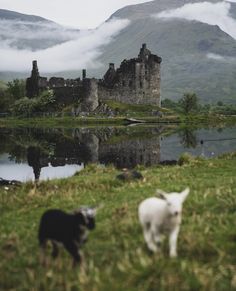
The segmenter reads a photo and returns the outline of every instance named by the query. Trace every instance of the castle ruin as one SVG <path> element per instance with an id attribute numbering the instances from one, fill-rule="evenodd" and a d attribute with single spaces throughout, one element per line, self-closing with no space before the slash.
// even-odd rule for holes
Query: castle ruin
<path id="1" fill-rule="evenodd" d="M 112 100 L 123 103 L 130 104 L 156 105 L 160 106 L 160 85 L 161 81 L 160 74 L 160 65 L 162 60 L 159 56 L 152 54 L 150 50 L 143 44 L 138 57 L 128 60 L 123 60 L 119 68 L 115 69 L 115 65 L 111 62 L 107 71 L 102 79 L 88 78 L 86 76 L 86 70 L 83 70 L 82 75 L 82 79 L 68 79 L 53 77 L 49 79 L 40 76 L 37 65 L 37 61 L 33 61 L 33 68 L 31 73 L 31 77 L 26 80 L 26 87 L 27 97 L 32 98 L 36 97 L 43 91 L 47 89 L 53 89 L 57 102 L 65 105 L 74 104 L 79 102 L 81 111 L 90 112 L 94 111 L 99 106 L 99 101 Z"/>

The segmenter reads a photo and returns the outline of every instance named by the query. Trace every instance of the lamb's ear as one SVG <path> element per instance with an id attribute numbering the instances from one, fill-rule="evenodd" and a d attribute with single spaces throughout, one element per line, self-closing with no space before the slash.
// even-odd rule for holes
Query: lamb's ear
<path id="1" fill-rule="evenodd" d="M 184 202 L 188 195 L 190 191 L 189 187 L 188 186 L 185 190 L 180 193 L 182 197 L 182 201 Z"/>
<path id="2" fill-rule="evenodd" d="M 104 204 L 100 204 L 97 206 L 92 208 L 91 210 L 93 214 L 91 215 L 95 216 L 96 215 L 98 210 L 102 209 L 104 206 Z"/>
<path id="3" fill-rule="evenodd" d="M 160 196 L 160 198 L 166 200 L 167 199 L 166 195 L 168 194 L 162 190 L 158 189 L 156 191 L 156 195 Z"/>

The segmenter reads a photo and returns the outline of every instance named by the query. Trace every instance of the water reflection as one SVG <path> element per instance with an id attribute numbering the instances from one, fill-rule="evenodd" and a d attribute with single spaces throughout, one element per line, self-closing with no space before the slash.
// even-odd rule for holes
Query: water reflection
<path id="1" fill-rule="evenodd" d="M 194 129 L 190 127 L 185 127 L 180 131 L 179 135 L 181 140 L 181 144 L 183 144 L 185 148 L 196 148 L 197 144 L 197 139 L 196 134 Z"/>
<path id="2" fill-rule="evenodd" d="M 236 140 L 231 138 L 236 135 L 235 128 L 227 128 L 220 132 L 216 129 L 206 129 L 196 130 L 189 128 L 185 128 L 181 130 L 175 128 L 150 126 L 144 127 L 137 126 L 135 127 L 122 127 L 118 128 L 112 127 L 87 128 L 65 129 L 38 129 L 32 128 L 0 129 L 0 177 L 7 179 L 17 179 L 22 181 L 34 178 L 35 180 L 69 176 L 80 170 L 89 163 L 112 164 L 119 168 L 132 168 L 138 165 L 142 165 L 147 166 L 156 165 L 165 161 L 173 161 L 178 159 L 181 154 L 186 151 L 196 155 L 204 154 L 207 157 L 225 152 L 236 150 Z"/>

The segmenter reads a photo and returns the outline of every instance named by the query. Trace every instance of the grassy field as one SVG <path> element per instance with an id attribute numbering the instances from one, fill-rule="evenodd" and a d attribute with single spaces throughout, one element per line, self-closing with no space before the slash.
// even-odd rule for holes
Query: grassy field
<path id="1" fill-rule="evenodd" d="M 236 290 L 236 154 L 231 154 L 215 160 L 187 159 L 183 166 L 139 168 L 146 180 L 123 182 L 117 180 L 116 175 L 120 172 L 111 167 L 104 168 L 90 165 L 83 171 L 68 179 L 56 180 L 48 182 L 42 182 L 36 187 L 32 184 L 28 183 L 16 188 L 0 189 L 0 290 L 115 290 Z M 86 262 L 84 269 L 77 268 L 73 269 L 69 255 L 63 249 L 57 261 L 52 261 L 46 269 L 39 264 L 39 250 L 37 238 L 37 231 L 40 218 L 45 209 L 58 208 L 70 211 L 81 205 L 96 205 L 104 202 L 104 208 L 97 214 L 97 228 L 90 234 L 88 243 L 84 247 Z M 137 206 L 144 198 L 154 195 L 156 187 L 168 191 L 182 191 L 186 186 L 190 186 L 191 192 L 184 206 L 183 221 L 179 238 L 179 258 L 170 260 L 166 241 L 161 255 L 152 255 L 148 252 L 144 243 L 142 232 L 137 217 Z"/>

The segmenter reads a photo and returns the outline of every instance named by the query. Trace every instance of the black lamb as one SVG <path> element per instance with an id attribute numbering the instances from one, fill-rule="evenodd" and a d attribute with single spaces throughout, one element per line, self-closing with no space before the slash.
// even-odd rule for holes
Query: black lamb
<path id="1" fill-rule="evenodd" d="M 57 257 L 59 252 L 58 247 L 58 243 L 62 243 L 66 249 L 71 255 L 74 261 L 74 265 L 81 262 L 81 256 L 79 252 L 79 248 L 86 242 L 87 238 L 87 231 L 95 228 L 95 220 L 96 208 L 80 208 L 80 209 L 71 214 L 66 213 L 63 211 L 56 209 L 47 210 L 42 216 L 41 218 L 38 235 L 39 241 L 40 246 L 44 252 L 46 248 L 47 241 L 50 240 L 53 246 L 52 255 L 53 259 Z"/>

